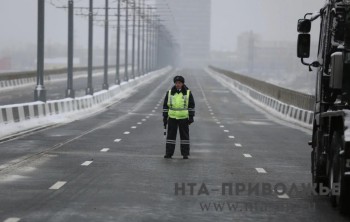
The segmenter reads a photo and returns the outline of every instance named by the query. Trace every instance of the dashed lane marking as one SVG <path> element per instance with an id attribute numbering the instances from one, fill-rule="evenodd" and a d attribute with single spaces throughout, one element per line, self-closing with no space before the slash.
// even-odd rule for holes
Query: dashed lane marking
<path id="1" fill-rule="evenodd" d="M 9 218 L 4 221 L 5 222 L 16 222 L 20 221 L 20 218 Z"/>
<path id="2" fill-rule="evenodd" d="M 122 140 L 120 139 L 115 139 L 114 142 L 120 142 Z"/>
<path id="3" fill-rule="evenodd" d="M 111 149 L 107 148 L 103 148 L 102 150 L 101 148 L 101 152 L 107 152 Z"/>
<path id="4" fill-rule="evenodd" d="M 131 134 L 129 133 L 131 132 L 127 131 L 123 133 L 126 135 Z"/>
<path id="5" fill-rule="evenodd" d="M 228 130 L 224 130 L 224 132 L 229 133 L 227 132 L 231 132 Z"/>
<path id="6" fill-rule="evenodd" d="M 224 125 L 220 125 L 220 128 L 224 128 Z"/>
<path id="7" fill-rule="evenodd" d="M 146 116 L 146 119 L 150 118 L 150 116 Z"/>
<path id="8" fill-rule="evenodd" d="M 143 122 L 147 121 L 145 120 L 147 119 L 142 119 Z"/>
<path id="9" fill-rule="evenodd" d="M 134 129 L 138 128 L 135 126 L 130 127 L 133 129 Z"/>
<path id="10" fill-rule="evenodd" d="M 217 124 L 221 124 L 221 122 L 216 122 Z"/>
<path id="11" fill-rule="evenodd" d="M 253 157 L 249 154 L 244 154 L 243 153 L 244 157 L 248 158 L 252 158 Z"/>
<path id="12" fill-rule="evenodd" d="M 255 168 L 258 173 L 264 173 L 262 174 L 268 173 L 264 170 L 266 169 L 260 168 Z"/>
<path id="13" fill-rule="evenodd" d="M 65 181 L 59 181 L 57 182 L 48 189 L 52 190 L 57 190 L 64 186 L 67 182 Z"/>
<path id="14" fill-rule="evenodd" d="M 238 147 L 242 147 L 242 145 L 238 143 L 235 143 L 235 146 Z"/>
<path id="15" fill-rule="evenodd" d="M 85 161 L 85 162 L 80 165 L 84 166 L 88 166 L 94 161 Z"/>
<path id="16" fill-rule="evenodd" d="M 235 139 L 235 137 L 233 136 L 227 136 L 231 139 Z"/>
<path id="17" fill-rule="evenodd" d="M 140 125 L 143 123 L 141 122 L 136 123 L 139 125 Z"/>

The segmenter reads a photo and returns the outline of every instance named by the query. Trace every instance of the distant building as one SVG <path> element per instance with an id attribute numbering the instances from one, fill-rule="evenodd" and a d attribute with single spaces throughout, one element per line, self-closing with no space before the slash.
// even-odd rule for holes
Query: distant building
<path id="1" fill-rule="evenodd" d="M 174 38 L 178 40 L 180 51 L 179 65 L 182 67 L 196 68 L 205 66 L 209 64 L 210 54 L 210 42 L 211 20 L 211 0 L 157 0 L 157 7 L 163 12 L 168 5 L 171 12 L 166 13 L 168 22 L 165 23 L 171 31 Z M 176 21 L 174 25 L 173 19 Z M 160 14 L 164 14 L 161 11 Z"/>
<path id="2" fill-rule="evenodd" d="M 9 57 L 2 57 L 4 58 L 0 58 L 0 71 L 8 71 L 12 69 L 12 59 Z"/>

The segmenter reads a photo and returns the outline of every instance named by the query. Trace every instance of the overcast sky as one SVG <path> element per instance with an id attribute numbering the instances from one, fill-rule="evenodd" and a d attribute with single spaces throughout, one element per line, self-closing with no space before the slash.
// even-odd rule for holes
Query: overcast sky
<path id="1" fill-rule="evenodd" d="M 295 41 L 297 37 L 296 27 L 297 19 L 302 17 L 307 12 L 313 12 L 318 10 L 323 4 L 325 0 L 217 0 L 212 0 L 212 21 L 211 48 L 217 50 L 228 50 L 233 51 L 236 47 L 236 39 L 239 34 L 243 32 L 252 30 L 260 35 L 264 40 Z M 0 42 L 0 49 L 15 47 L 30 43 L 36 44 L 37 20 L 37 0 L 0 0 L 0 25 L 1 29 Z M 57 3 L 64 3 L 68 0 L 47 0 L 46 9 L 46 43 L 59 43 L 66 44 L 67 34 L 67 11 L 56 8 L 49 4 L 51 1 Z M 87 20 L 82 18 L 76 17 L 75 26 L 75 41 L 77 45 L 87 46 Z M 95 27 L 95 44 L 102 46 L 103 36 L 103 29 Z M 76 0 L 76 5 L 86 5 L 87 0 Z M 96 5 L 103 5 L 104 0 L 95 0 Z M 313 26 L 313 29 L 317 28 L 318 24 Z"/>

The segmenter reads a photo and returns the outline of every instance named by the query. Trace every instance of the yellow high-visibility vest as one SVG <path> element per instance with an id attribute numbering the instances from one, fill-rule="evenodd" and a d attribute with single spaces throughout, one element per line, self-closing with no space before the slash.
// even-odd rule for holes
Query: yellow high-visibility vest
<path id="1" fill-rule="evenodd" d="M 186 119 L 189 117 L 189 113 L 188 109 L 189 101 L 190 90 L 187 90 L 187 94 L 185 95 L 184 96 L 182 92 L 178 93 L 173 94 L 175 95 L 171 95 L 171 90 L 169 90 L 168 97 L 168 103 L 167 103 L 169 108 L 168 115 L 170 118 L 177 119 Z"/>

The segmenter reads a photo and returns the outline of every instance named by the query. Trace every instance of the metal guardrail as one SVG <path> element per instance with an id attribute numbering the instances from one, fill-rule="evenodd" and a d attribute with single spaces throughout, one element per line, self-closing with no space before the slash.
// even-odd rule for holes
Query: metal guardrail
<path id="1" fill-rule="evenodd" d="M 209 68 L 217 72 L 224 74 L 224 75 L 237 81 L 262 93 L 278 100 L 284 103 L 295 106 L 302 109 L 307 110 L 313 111 L 314 108 L 315 98 L 314 96 L 302 93 L 288 89 L 277 86 L 266 82 L 249 77 L 238 74 L 231 71 L 226 70 L 211 66 Z"/>
<path id="2" fill-rule="evenodd" d="M 14 72 L 0 73 L 0 81 L 12 80 L 16 79 L 31 78 L 36 77 L 37 73 L 36 69 L 35 71 L 30 71 Z M 61 68 L 59 69 L 45 70 L 45 75 L 55 75 L 67 73 L 67 68 Z M 77 67 L 73 69 L 74 72 L 85 71 L 87 71 L 88 67 Z M 104 69 L 104 66 L 97 66 L 92 68 L 94 69 L 92 70 L 99 70 Z M 116 66 L 114 66 L 109 66 L 109 68 L 112 68 Z"/>

